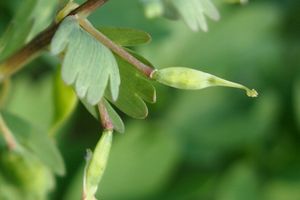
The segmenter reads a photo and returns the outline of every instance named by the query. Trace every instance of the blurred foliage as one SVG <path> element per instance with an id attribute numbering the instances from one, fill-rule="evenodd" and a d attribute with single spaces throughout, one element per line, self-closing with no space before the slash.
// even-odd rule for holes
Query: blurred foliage
<path id="1" fill-rule="evenodd" d="M 161 86 L 157 86 L 157 104 L 149 106 L 149 116 L 145 121 L 129 119 L 123 116 L 126 126 L 125 135 L 116 135 L 106 173 L 99 189 L 99 198 L 107 200 L 162 199 L 170 199 L 245 200 L 249 199 L 274 200 L 300 200 L 300 136 L 299 132 L 300 126 L 300 6 L 298 0 L 252 0 L 246 5 L 227 4 L 222 0 L 214 1 L 221 13 L 221 20 L 216 23 L 209 22 L 210 31 L 206 33 L 192 33 L 182 22 L 175 23 L 161 19 L 148 20 L 143 15 L 143 9 L 137 0 L 111 1 L 91 16 L 91 21 L 97 26 L 116 26 L 136 28 L 149 32 L 154 38 L 151 44 L 133 48 L 150 60 L 157 68 L 176 65 L 195 66 L 202 70 L 257 88 L 260 94 L 258 99 L 250 99 L 235 90 L 216 88 L 193 92 L 179 91 Z M 27 198 L 24 191 L 35 191 L 34 184 L 44 179 L 36 195 L 52 189 L 49 199 L 75 200 L 80 198 L 85 149 L 94 147 L 99 137 L 98 122 L 91 117 L 80 103 L 69 121 L 57 133 L 56 140 L 65 160 L 67 175 L 57 178 L 55 186 L 45 176 L 49 169 L 36 170 L 33 177 L 31 169 L 26 160 L 20 160 L 17 155 L 9 155 L 1 150 L 0 185 L 0 199 L 17 200 Z M 17 115 L 42 130 L 49 130 L 55 119 L 54 71 L 57 63 L 51 55 L 45 54 L 13 78 L 6 110 Z M 6 27 L 22 1 L 0 1 L 0 34 L 4 33 Z M 22 172 L 31 178 L 23 177 L 27 184 L 21 183 L 15 180 L 7 168 L 12 161 L 25 166 Z M 33 165 L 42 164 L 35 157 Z M 27 197 L 31 199 L 42 199 L 38 197 Z"/>

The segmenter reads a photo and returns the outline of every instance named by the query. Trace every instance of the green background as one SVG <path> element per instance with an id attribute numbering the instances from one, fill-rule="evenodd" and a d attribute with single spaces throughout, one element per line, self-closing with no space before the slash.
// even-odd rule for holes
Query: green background
<path id="1" fill-rule="evenodd" d="M 137 28 L 149 32 L 153 38 L 151 44 L 140 46 L 134 49 L 150 60 L 156 68 L 172 66 L 187 66 L 217 75 L 257 89 L 260 95 L 255 99 L 248 98 L 242 91 L 220 88 L 214 88 L 197 91 L 182 91 L 155 84 L 157 91 L 157 103 L 149 106 L 149 117 L 145 120 L 135 120 L 121 114 L 126 126 L 126 134 L 115 134 L 112 150 L 107 170 L 99 189 L 98 199 L 113 200 L 144 200 L 153 199 L 192 200 L 196 199 L 215 200 L 300 200 L 300 194 L 300 49 L 300 5 L 298 0 L 250 0 L 249 4 L 243 6 L 228 4 L 220 0 L 215 2 L 222 16 L 220 22 L 209 21 L 209 33 L 193 33 L 181 22 L 175 22 L 160 18 L 149 20 L 144 17 L 142 6 L 137 0 L 112 0 L 90 17 L 95 26 L 115 26 Z M 52 75 L 58 61 L 48 52 L 13 77 L 12 89 L 6 109 L 26 119 L 42 129 L 49 129 L 54 113 L 52 86 Z M 100 136 L 101 130 L 97 121 L 90 116 L 83 106 L 79 105 L 67 123 L 57 135 L 57 142 L 65 160 L 67 174 L 62 177 L 57 177 L 56 188 L 49 194 L 49 199 L 75 200 L 80 199 L 85 150 L 94 147 Z M 0 35 L 4 31 L 21 1 L 0 1 Z M 0 187 L 5 184 L 5 180 L 0 180 Z"/>

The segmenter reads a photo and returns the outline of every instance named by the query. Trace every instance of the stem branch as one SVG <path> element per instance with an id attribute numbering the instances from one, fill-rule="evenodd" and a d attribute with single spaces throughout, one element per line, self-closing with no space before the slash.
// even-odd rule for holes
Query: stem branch
<path id="1" fill-rule="evenodd" d="M 10 77 L 19 70 L 26 64 L 30 61 L 38 56 L 44 48 L 45 48 L 49 45 L 62 20 L 58 23 L 54 22 L 50 26 L 40 33 L 27 44 L 5 60 L 0 64 L 0 82 Z M 88 0 L 77 8 L 73 10 L 68 14 L 65 17 L 72 15 L 78 15 L 81 17 L 86 17 L 109 0 Z"/>
<path id="2" fill-rule="evenodd" d="M 152 73 L 155 70 L 140 61 L 133 56 L 125 50 L 120 46 L 116 44 L 103 34 L 96 29 L 88 20 L 84 19 L 79 19 L 79 22 L 81 26 L 95 38 L 101 42 L 103 44 L 129 63 L 133 65 L 135 67 L 145 75 L 150 78 Z"/>

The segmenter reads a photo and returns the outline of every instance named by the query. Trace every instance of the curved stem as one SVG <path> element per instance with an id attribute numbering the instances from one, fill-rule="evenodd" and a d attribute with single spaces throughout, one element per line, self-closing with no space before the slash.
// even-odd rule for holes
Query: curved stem
<path id="1" fill-rule="evenodd" d="M 88 20 L 84 19 L 79 19 L 79 22 L 81 26 L 95 38 L 98 40 L 103 44 L 129 63 L 131 64 L 144 74 L 146 76 L 150 78 L 152 73 L 153 73 L 154 69 L 148 66 L 137 59 L 125 50 L 120 46 L 116 44 L 103 34 L 96 29 Z"/>
<path id="2" fill-rule="evenodd" d="M 113 130 L 114 128 L 113 124 L 110 118 L 107 110 L 103 102 L 103 101 L 102 99 L 98 105 L 98 109 L 100 114 L 100 118 L 102 126 L 105 130 Z"/>
<path id="3" fill-rule="evenodd" d="M 0 94 L 0 110 L 3 107 L 9 94 L 11 82 L 10 83 L 10 79 L 5 79 L 2 84 Z"/>

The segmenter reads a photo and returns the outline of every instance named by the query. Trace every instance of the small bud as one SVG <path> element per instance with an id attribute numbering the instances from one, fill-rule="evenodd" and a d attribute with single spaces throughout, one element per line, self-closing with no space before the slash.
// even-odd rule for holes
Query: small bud
<path id="1" fill-rule="evenodd" d="M 208 87 L 219 86 L 230 87 L 237 88 L 245 90 L 249 97 L 257 97 L 258 93 L 253 89 L 252 90 L 240 84 L 229 81 L 207 73 L 192 69 L 188 68 L 180 67 L 172 67 L 168 68 L 154 71 L 151 76 L 152 78 L 161 83 L 175 88 L 181 89 L 194 90 L 203 89 Z"/>

